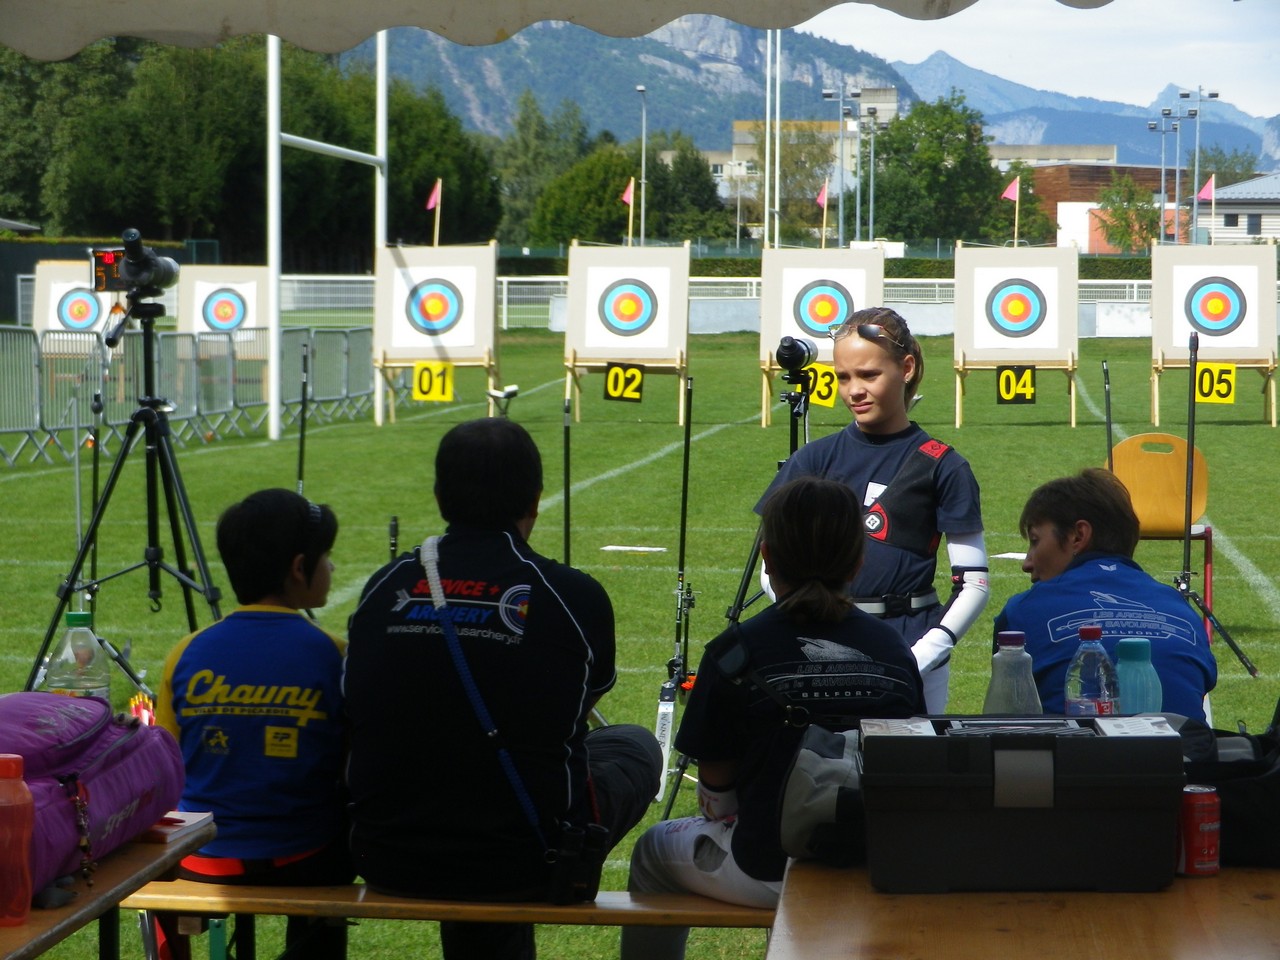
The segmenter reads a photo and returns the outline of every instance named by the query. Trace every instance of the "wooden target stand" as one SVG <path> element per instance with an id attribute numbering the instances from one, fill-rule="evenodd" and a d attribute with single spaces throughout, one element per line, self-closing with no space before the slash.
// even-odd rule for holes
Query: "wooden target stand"
<path id="1" fill-rule="evenodd" d="M 967 359 L 962 349 L 953 361 L 955 374 L 955 428 L 961 427 L 963 422 L 963 405 L 965 393 L 965 378 L 969 372 L 977 370 L 995 370 L 1002 367 L 1017 365 L 1019 361 L 1014 358 L 996 361 Z M 1076 402 L 1076 385 L 1075 376 L 1078 365 L 1075 353 L 1071 351 L 1065 359 L 1028 361 L 1025 365 L 1034 367 L 1037 372 L 1044 370 L 1060 370 L 1066 375 L 1070 409 L 1070 425 L 1073 429 L 1077 425 Z"/>
<path id="2" fill-rule="evenodd" d="M 1237 369 L 1254 369 L 1264 378 L 1260 392 L 1263 397 L 1263 419 L 1268 420 L 1272 428 L 1277 428 L 1277 408 L 1276 385 L 1277 355 L 1273 352 L 1269 358 L 1263 359 L 1256 357 L 1245 359 L 1214 358 L 1201 360 L 1197 366 L 1202 368 L 1207 363 L 1233 364 Z M 1151 423 L 1155 426 L 1160 426 L 1160 378 L 1165 370 L 1190 369 L 1189 358 L 1167 359 L 1164 350 L 1158 350 L 1152 360 L 1151 385 Z"/>
<path id="3" fill-rule="evenodd" d="M 655 372 L 660 375 L 673 374 L 677 377 L 677 424 L 683 426 L 687 415 L 684 385 L 688 370 L 687 355 L 681 350 L 672 361 L 644 361 L 587 359 L 579 357 L 576 349 L 570 348 L 564 362 L 566 374 L 564 399 L 572 403 L 574 422 L 581 422 L 581 379 L 583 375 L 594 373 L 604 373 L 614 366 L 641 367 L 645 376 Z"/>
<path id="4" fill-rule="evenodd" d="M 374 412 L 375 425 L 383 425 L 384 413 L 391 424 L 396 422 L 395 380 L 398 372 L 406 369 L 413 370 L 419 362 L 437 359 L 424 357 L 421 361 L 409 361 L 389 358 L 384 351 L 374 358 L 375 377 L 380 380 L 375 389 Z M 491 348 L 486 348 L 482 357 L 470 360 L 458 360 L 442 357 L 440 362 L 446 362 L 455 368 L 484 368 L 487 380 L 487 416 L 492 417 L 497 411 L 496 401 L 492 394 L 498 389 L 499 379 L 498 365 Z"/>

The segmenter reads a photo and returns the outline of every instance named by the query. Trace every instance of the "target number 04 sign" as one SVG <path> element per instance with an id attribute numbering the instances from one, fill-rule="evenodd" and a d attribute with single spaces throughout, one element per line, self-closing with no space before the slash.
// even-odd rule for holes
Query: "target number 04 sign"
<path id="1" fill-rule="evenodd" d="M 1036 398 L 1035 367 L 1026 365 L 997 366 L 997 404 L 1035 404 Z"/>
<path id="2" fill-rule="evenodd" d="M 412 399 L 419 401 L 442 402 L 451 402 L 454 398 L 454 365 L 446 361 L 422 361 L 414 364 L 413 373 Z"/>
<path id="3" fill-rule="evenodd" d="M 1236 365 L 1227 363 L 1198 363 L 1196 371 L 1195 398 L 1196 403 L 1214 403 L 1231 404 L 1235 403 Z"/>

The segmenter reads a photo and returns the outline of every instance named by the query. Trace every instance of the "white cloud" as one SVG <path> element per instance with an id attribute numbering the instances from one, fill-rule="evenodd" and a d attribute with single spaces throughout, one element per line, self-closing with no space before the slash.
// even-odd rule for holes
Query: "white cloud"
<path id="1" fill-rule="evenodd" d="M 1146 106 L 1168 84 L 1219 91 L 1222 99 L 1255 116 L 1280 116 L 1280 2 L 1276 0 L 1116 0 L 1098 9 L 1076 9 L 1051 0 L 978 0 L 972 7 L 942 20 L 912 21 L 864 2 L 840 4 L 796 28 L 857 47 L 885 59 L 917 63 L 941 49 L 967 65 L 1031 87 Z"/>

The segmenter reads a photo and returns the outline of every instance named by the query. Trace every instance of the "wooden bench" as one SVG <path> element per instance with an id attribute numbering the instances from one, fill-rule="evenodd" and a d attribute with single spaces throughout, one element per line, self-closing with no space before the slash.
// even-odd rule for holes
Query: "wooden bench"
<path id="1" fill-rule="evenodd" d="M 601 891 L 594 902 L 560 905 L 544 903 L 486 903 L 406 898 L 382 894 L 360 883 L 338 886 L 290 887 L 221 885 L 182 880 L 153 881 L 126 898 L 120 905 L 127 909 L 176 912 L 185 916 L 218 917 L 235 914 L 241 930 L 239 960 L 253 960 L 252 918 L 257 915 L 285 915 L 355 919 L 453 921 L 612 926 L 663 926 L 771 928 L 775 910 L 741 906 L 693 894 Z M 211 960 L 217 959 L 211 942 Z"/>

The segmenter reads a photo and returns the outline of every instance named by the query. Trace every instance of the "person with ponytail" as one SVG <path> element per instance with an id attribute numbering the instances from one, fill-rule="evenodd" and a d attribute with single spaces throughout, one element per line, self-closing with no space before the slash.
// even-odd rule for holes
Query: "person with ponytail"
<path id="1" fill-rule="evenodd" d="M 773 491 L 763 509 L 761 555 L 777 602 L 740 625 L 734 624 L 706 646 L 675 742 L 677 749 L 697 763 L 699 815 L 656 824 L 639 838 L 632 852 L 629 887 L 631 891 L 689 891 L 741 905 L 775 907 L 787 861 L 779 835 L 780 789 L 808 722 L 834 730 L 849 729 L 860 717 L 907 718 L 924 710 L 923 689 L 914 655 L 895 629 L 855 606 L 848 591 L 863 562 L 865 537 L 858 497 L 846 484 L 815 477 L 800 477 Z M 683 957 L 688 928 L 628 927 L 622 931 L 622 960 L 659 960 Z M 787 701 L 787 709 L 758 685 L 761 681 Z"/>
<path id="2" fill-rule="evenodd" d="M 912 648 L 923 678 L 928 713 L 945 713 L 952 648 L 980 615 L 988 596 L 988 573 L 978 484 L 967 461 L 950 446 L 931 437 L 909 417 L 925 369 L 920 345 L 899 313 L 883 306 L 854 311 L 844 323 L 833 329 L 833 360 L 840 397 L 854 417 L 846 428 L 802 446 L 781 468 L 755 509 L 758 513 L 776 488 L 800 475 L 821 476 L 847 485 L 858 497 L 868 539 L 866 562 L 850 587 L 853 603 L 894 628 Z M 951 596 L 940 599 L 934 584 L 938 548 L 944 536 L 951 570 Z"/>

